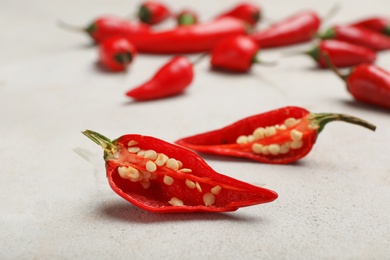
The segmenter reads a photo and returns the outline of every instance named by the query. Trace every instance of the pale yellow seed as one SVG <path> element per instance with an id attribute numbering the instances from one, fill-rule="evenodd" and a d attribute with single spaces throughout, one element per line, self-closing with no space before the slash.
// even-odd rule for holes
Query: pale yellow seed
<path id="1" fill-rule="evenodd" d="M 173 184 L 174 180 L 172 177 L 165 175 L 163 179 L 163 182 L 167 185 L 169 186 Z"/>
<path id="2" fill-rule="evenodd" d="M 236 143 L 240 144 L 244 144 L 248 143 L 248 137 L 244 135 L 242 135 L 238 137 L 236 141 Z"/>
<path id="3" fill-rule="evenodd" d="M 197 182 L 195 182 L 195 186 L 198 191 L 198 192 L 202 192 L 202 189 L 199 183 Z"/>
<path id="4" fill-rule="evenodd" d="M 261 139 L 265 137 L 265 129 L 261 127 L 258 128 L 254 130 L 256 131 L 253 132 L 254 138 L 256 140 Z"/>
<path id="5" fill-rule="evenodd" d="M 149 180 L 143 180 L 140 182 L 141 186 L 145 189 L 148 189 L 149 188 L 151 184 Z"/>
<path id="6" fill-rule="evenodd" d="M 266 127 L 265 137 L 266 135 L 266 137 L 271 136 L 276 134 L 276 128 L 272 126 L 268 127 Z"/>
<path id="7" fill-rule="evenodd" d="M 146 150 L 143 156 L 148 159 L 155 160 L 157 159 L 157 155 L 156 151 L 152 150 Z"/>
<path id="8" fill-rule="evenodd" d="M 118 168 L 118 172 L 121 178 L 127 179 L 128 178 L 127 175 L 127 167 L 123 166 L 119 167 Z"/>
<path id="9" fill-rule="evenodd" d="M 132 140 L 128 142 L 128 146 L 133 146 L 138 144 L 138 142 L 134 140 Z"/>
<path id="10" fill-rule="evenodd" d="M 221 189 L 221 186 L 218 185 L 216 186 L 211 189 L 211 193 L 215 195 L 219 195 L 221 191 L 222 187 Z"/>
<path id="11" fill-rule="evenodd" d="M 214 204 L 215 202 L 215 196 L 211 193 L 205 193 L 203 196 L 203 201 L 205 205 L 206 206 L 210 206 Z"/>
<path id="12" fill-rule="evenodd" d="M 188 188 L 193 189 L 196 187 L 195 183 L 192 181 L 188 179 L 186 179 L 185 184 L 186 184 Z"/>
<path id="13" fill-rule="evenodd" d="M 284 125 L 279 125 L 279 126 L 278 130 L 286 130 L 286 125 L 282 124 Z"/>
<path id="14" fill-rule="evenodd" d="M 267 155 L 270 153 L 269 148 L 268 146 L 263 146 L 262 150 L 262 154 Z"/>
<path id="15" fill-rule="evenodd" d="M 168 156 L 162 153 L 158 154 L 158 155 L 155 161 L 155 162 L 157 166 L 163 166 L 167 161 L 169 159 Z"/>
<path id="16" fill-rule="evenodd" d="M 255 142 L 252 146 L 252 151 L 257 154 L 258 154 L 262 153 L 263 145 L 256 143 Z"/>
<path id="17" fill-rule="evenodd" d="M 155 163 L 151 161 L 148 161 L 146 164 L 146 169 L 148 172 L 152 172 L 156 171 L 157 167 Z"/>
<path id="18" fill-rule="evenodd" d="M 278 155 L 280 152 L 280 145 L 278 144 L 272 144 L 268 146 L 269 148 L 269 152 L 273 155 Z"/>
<path id="19" fill-rule="evenodd" d="M 302 139 L 303 135 L 303 133 L 295 129 L 293 129 L 292 131 L 291 129 L 290 136 L 293 141 L 297 141 Z"/>
<path id="20" fill-rule="evenodd" d="M 141 149 L 138 147 L 128 147 L 128 151 L 131 153 L 138 153 Z"/>
<path id="21" fill-rule="evenodd" d="M 286 127 L 290 127 L 296 124 L 297 122 L 298 121 L 294 118 L 287 118 L 284 122 L 284 125 L 285 123 Z"/>
<path id="22" fill-rule="evenodd" d="M 166 161 L 166 167 L 174 170 L 178 170 L 179 169 L 179 165 L 176 159 L 170 158 Z"/>
<path id="23" fill-rule="evenodd" d="M 144 156 L 145 152 L 145 150 L 141 150 L 137 152 L 137 155 L 140 156 Z"/>
<path id="24" fill-rule="evenodd" d="M 248 141 L 249 143 L 254 141 L 255 139 L 253 135 L 249 135 L 248 137 Z"/>
<path id="25" fill-rule="evenodd" d="M 192 172 L 192 170 L 187 168 L 183 168 L 179 170 L 180 172 L 184 173 L 188 173 Z"/>
<path id="26" fill-rule="evenodd" d="M 172 197 L 174 198 L 170 198 L 172 199 L 168 201 L 169 204 L 173 206 L 182 206 L 184 205 L 183 201 L 175 197 Z"/>
<path id="27" fill-rule="evenodd" d="M 289 152 L 289 147 L 290 143 L 288 141 L 286 144 L 285 142 L 282 146 L 281 144 L 280 151 L 280 153 L 283 154 L 285 154 Z"/>
<path id="28" fill-rule="evenodd" d="M 140 174 L 138 170 L 135 168 L 131 166 L 125 167 L 127 166 L 120 166 L 122 167 L 118 167 L 118 172 L 121 177 L 127 179 L 135 179 L 139 178 Z"/>
<path id="29" fill-rule="evenodd" d="M 176 160 L 178 164 L 178 167 L 179 169 L 183 167 L 183 163 L 181 161 L 177 160 Z"/>
<path id="30" fill-rule="evenodd" d="M 302 147 L 303 145 L 303 141 L 301 140 L 296 140 L 298 141 L 294 141 L 290 143 L 290 148 L 293 149 L 298 149 Z"/>

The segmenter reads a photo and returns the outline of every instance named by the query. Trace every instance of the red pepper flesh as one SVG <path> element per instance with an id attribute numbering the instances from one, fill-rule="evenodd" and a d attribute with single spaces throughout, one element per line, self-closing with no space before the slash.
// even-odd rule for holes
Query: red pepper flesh
<path id="1" fill-rule="evenodd" d="M 193 53 L 210 51 L 214 47 L 217 42 L 226 37 L 246 34 L 246 29 L 243 22 L 234 18 L 226 17 L 206 23 L 201 23 L 190 26 L 180 26 L 176 28 L 162 31 L 151 32 L 131 39 L 137 50 L 142 53 L 167 54 Z"/>
<path id="2" fill-rule="evenodd" d="M 361 27 L 381 33 L 385 35 L 390 36 L 390 20 L 389 18 L 381 17 L 371 17 L 356 22 L 351 25 Z"/>
<path id="3" fill-rule="evenodd" d="M 113 37 L 105 40 L 99 44 L 99 57 L 100 63 L 108 69 L 112 71 L 123 71 L 127 69 L 127 68 L 132 62 L 136 56 L 137 53 L 135 47 L 126 39 L 122 37 Z"/>
<path id="4" fill-rule="evenodd" d="M 303 11 L 289 17 L 280 21 L 261 31 L 257 31 L 249 36 L 262 48 L 269 48 L 285 46 L 306 42 L 312 40 L 319 28 L 321 23 L 321 19 L 315 12 L 311 11 Z"/>
<path id="5" fill-rule="evenodd" d="M 237 18 L 253 26 L 254 25 L 261 19 L 261 10 L 259 6 L 249 3 L 240 3 L 233 8 L 217 16 L 219 17 L 216 18 L 228 17 L 232 17 Z"/>
<path id="6" fill-rule="evenodd" d="M 189 150 L 153 137 L 134 134 L 124 135 L 112 141 L 105 137 L 91 130 L 85 130 L 84 134 L 99 145 L 103 147 L 108 181 L 113 191 L 126 200 L 139 208 L 156 213 L 181 212 L 221 212 L 234 211 L 239 208 L 274 201 L 278 196 L 276 192 L 246 183 L 218 173 L 211 168 L 204 160 L 195 153 Z"/>
<path id="7" fill-rule="evenodd" d="M 369 30 L 361 27 L 355 26 L 350 26 L 345 25 L 341 26 L 335 26 L 331 28 L 324 32 L 321 36 L 322 39 L 334 39 L 348 42 L 354 44 L 369 48 L 375 51 L 379 51 L 383 50 L 390 49 L 390 38 L 374 31 Z"/>
<path id="8" fill-rule="evenodd" d="M 265 163 L 276 164 L 286 164 L 294 162 L 306 156 L 311 150 L 317 138 L 318 134 L 324 127 L 326 123 L 337 120 L 360 125 L 375 131 L 375 126 L 367 122 L 357 118 L 341 114 L 333 114 L 327 113 L 313 114 L 305 109 L 298 107 L 285 107 L 279 109 L 256 115 L 245 118 L 223 128 L 188 137 L 183 138 L 175 142 L 180 145 L 199 152 L 226 156 L 241 157 Z"/>
<path id="9" fill-rule="evenodd" d="M 127 96 L 140 101 L 156 99 L 162 98 L 179 94 L 181 93 L 189 86 L 193 79 L 194 74 L 193 71 L 193 65 L 189 59 L 183 56 L 176 56 L 158 70 L 156 74 L 149 80 L 143 84 L 139 86 L 134 88 L 126 93 Z"/>
<path id="10" fill-rule="evenodd" d="M 160 23 L 165 20 L 171 16 L 171 13 L 167 6 L 166 6 L 159 2 L 151 1 L 147 1 L 140 6 L 138 16 L 141 22 L 148 24 L 153 25 Z"/>

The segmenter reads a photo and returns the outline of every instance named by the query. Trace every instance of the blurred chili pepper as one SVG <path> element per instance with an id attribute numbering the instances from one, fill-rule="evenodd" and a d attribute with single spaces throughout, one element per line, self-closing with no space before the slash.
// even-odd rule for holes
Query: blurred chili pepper
<path id="1" fill-rule="evenodd" d="M 222 128 L 180 139 L 175 143 L 199 152 L 220 155 L 246 158 L 264 163 L 279 164 L 285 164 L 294 162 L 306 156 L 311 150 L 319 134 L 327 123 L 334 121 L 342 121 L 362 126 L 375 131 L 375 126 L 365 121 L 348 115 L 328 113 L 311 113 L 304 108 L 296 107 L 285 107 L 279 109 L 256 115 L 245 118 Z"/>
<path id="2" fill-rule="evenodd" d="M 189 59 L 183 56 L 177 56 L 173 58 L 156 72 L 156 73 L 151 79 L 139 86 L 134 88 L 126 93 L 127 96 L 140 101 L 164 98 L 165 97 L 176 95 L 181 93 L 189 86 L 193 79 L 193 65 Z"/>
<path id="3" fill-rule="evenodd" d="M 131 38 L 137 35 L 141 35 L 150 32 L 151 30 L 149 26 L 140 22 L 130 21 L 120 18 L 112 16 L 104 16 L 99 18 L 98 18 L 87 27 L 85 28 L 81 28 L 69 25 L 62 22 L 58 23 L 61 27 L 66 29 L 75 31 L 84 32 L 90 35 L 94 41 L 98 43 L 108 38 L 116 36 L 124 36 L 131 40 Z"/>
<path id="4" fill-rule="evenodd" d="M 113 37 L 105 40 L 99 44 L 99 57 L 100 63 L 108 69 L 112 71 L 122 71 L 126 70 L 128 66 L 132 63 L 136 55 L 136 50 L 134 46 L 126 39 L 122 37 Z"/>
<path id="5" fill-rule="evenodd" d="M 140 208 L 148 211 L 158 213 L 181 212 L 221 212 L 234 211 L 239 208 L 274 201 L 279 196 L 274 191 L 249 184 L 218 173 L 211 168 L 200 156 L 189 150 L 153 137 L 134 134 L 124 135 L 112 141 L 97 132 L 87 130 L 82 133 L 104 149 L 104 156 L 107 178 L 112 190 L 127 201 Z"/>
<path id="6" fill-rule="evenodd" d="M 138 52 L 144 53 L 167 54 L 189 53 L 206 52 L 211 50 L 217 42 L 224 38 L 229 36 L 246 34 L 246 28 L 243 22 L 237 19 L 228 17 L 205 23 L 201 23 L 190 26 L 182 26 L 172 29 L 145 34 L 131 39 L 132 42 L 135 46 Z"/>
<path id="7" fill-rule="evenodd" d="M 193 25 L 198 23 L 198 17 L 195 11 L 188 9 L 184 9 L 176 15 L 176 20 L 178 25 L 180 26 L 184 26 Z"/>
<path id="8" fill-rule="evenodd" d="M 352 26 L 356 26 L 361 27 L 381 33 L 385 35 L 390 36 L 390 20 L 389 18 L 381 17 L 372 17 L 364 19 L 358 21 L 354 23 L 352 23 Z"/>
<path id="9" fill-rule="evenodd" d="M 251 3 L 240 3 L 231 9 L 226 11 L 223 13 L 217 16 L 217 18 L 226 17 L 232 17 L 237 18 L 247 23 L 252 26 L 256 24 L 261 18 L 261 11 L 260 7 Z"/>
<path id="10" fill-rule="evenodd" d="M 139 9 L 138 16 L 140 21 L 147 24 L 154 25 L 159 23 L 165 20 L 171 16 L 171 13 L 167 6 L 159 2 L 155 1 L 146 1 L 141 5 Z"/>
<path id="11" fill-rule="evenodd" d="M 319 36 L 323 39 L 334 39 L 344 41 L 351 43 L 369 48 L 373 50 L 378 51 L 390 49 L 390 38 L 384 35 L 377 32 L 366 29 L 362 27 L 346 25 L 338 25 L 340 26 L 335 26 L 327 30 Z"/>

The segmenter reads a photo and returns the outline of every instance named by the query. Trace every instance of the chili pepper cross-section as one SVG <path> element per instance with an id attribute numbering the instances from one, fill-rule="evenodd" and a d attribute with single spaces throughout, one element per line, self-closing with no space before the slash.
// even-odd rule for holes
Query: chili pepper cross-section
<path id="1" fill-rule="evenodd" d="M 91 130 L 87 130 L 82 133 L 104 149 L 104 158 L 106 165 L 106 171 L 109 184 L 114 192 L 129 202 L 142 209 L 152 212 L 162 213 L 175 212 L 221 212 L 234 211 L 239 208 L 273 201 L 279 196 L 273 191 L 246 183 L 218 173 L 211 168 L 199 155 L 187 149 L 153 137 L 134 134 L 124 135 L 113 141 Z"/>
<path id="2" fill-rule="evenodd" d="M 306 156 L 311 150 L 319 134 L 327 123 L 334 121 L 342 121 L 362 126 L 375 131 L 375 126 L 365 121 L 358 118 L 343 114 L 321 113 L 311 113 L 304 108 L 296 107 L 285 107 L 264 113 L 248 117 L 222 128 L 180 139 L 175 143 L 199 152 L 226 156 L 241 157 L 265 163 L 276 164 L 286 164 L 294 162 Z"/>

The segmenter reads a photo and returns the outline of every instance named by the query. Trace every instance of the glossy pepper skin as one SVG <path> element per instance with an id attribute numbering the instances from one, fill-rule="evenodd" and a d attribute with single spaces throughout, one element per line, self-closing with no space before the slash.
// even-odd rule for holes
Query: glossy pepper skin
<path id="1" fill-rule="evenodd" d="M 180 26 L 176 28 L 162 31 L 148 33 L 131 39 L 137 50 L 141 53 L 168 54 L 197 53 L 209 51 L 214 47 L 217 42 L 226 37 L 237 35 L 242 35 L 246 34 L 246 29 L 243 22 L 234 18 L 227 17 L 205 23 L 201 23 L 190 26 Z"/>
<path id="2" fill-rule="evenodd" d="M 309 41 L 312 40 L 315 34 L 318 30 L 320 26 L 321 22 L 320 18 L 315 12 L 311 11 L 302 11 L 278 22 L 263 30 L 255 32 L 249 36 L 262 48 L 271 48 L 291 45 Z"/>
<path id="3" fill-rule="evenodd" d="M 285 164 L 292 163 L 306 156 L 311 150 L 316 140 L 319 133 L 324 127 L 329 122 L 338 120 L 360 125 L 368 128 L 374 131 L 374 126 L 360 119 L 346 115 L 325 113 L 317 114 L 313 114 L 305 109 L 298 107 L 286 107 L 256 115 L 245 118 L 225 127 L 181 139 L 175 142 L 180 145 L 199 152 L 227 156 L 248 158 L 255 161 L 272 164 Z"/>
<path id="4" fill-rule="evenodd" d="M 327 54 L 333 64 L 338 67 L 349 67 L 364 63 L 371 63 L 375 62 L 377 55 L 373 50 L 357 45 L 341 41 L 335 40 L 323 40 L 314 48 L 305 53 L 314 59 L 317 63 L 320 68 L 329 68 L 323 54 Z"/>
<path id="5" fill-rule="evenodd" d="M 258 23 L 261 18 L 261 8 L 258 6 L 251 3 L 240 3 L 231 9 L 217 16 L 219 17 L 216 18 L 229 17 L 233 17 L 241 20 L 247 23 L 252 26 Z"/>
<path id="6" fill-rule="evenodd" d="M 177 56 L 173 58 L 156 72 L 156 73 L 151 79 L 139 86 L 132 89 L 126 93 L 127 96 L 140 101 L 150 100 L 164 98 L 170 96 L 176 95 L 181 93 L 191 84 L 194 75 L 193 70 L 193 65 L 189 59 L 183 56 Z"/>
<path id="7" fill-rule="evenodd" d="M 99 57 L 100 63 L 108 69 L 112 71 L 125 71 L 127 68 L 133 61 L 137 53 L 135 47 L 126 39 L 122 37 L 113 37 L 105 40 L 99 44 Z"/>
<path id="8" fill-rule="evenodd" d="M 213 68 L 236 72 L 245 72 L 249 71 L 253 63 L 257 62 L 256 61 L 257 54 L 259 50 L 259 46 L 249 37 L 245 35 L 240 35 L 227 38 L 220 41 L 213 49 L 211 53 L 211 60 L 210 58 L 211 67 Z"/>
<path id="9" fill-rule="evenodd" d="M 383 50 L 390 49 L 390 38 L 374 31 L 369 30 L 361 27 L 356 26 L 342 25 L 338 25 L 340 26 L 335 26 L 331 28 L 324 32 L 321 36 L 322 39 L 334 39 L 344 41 L 365 47 L 371 49 L 375 51 L 379 51 Z"/>
<path id="10" fill-rule="evenodd" d="M 279 196 L 270 190 L 255 186 L 218 173 L 211 168 L 201 157 L 189 150 L 153 137 L 134 134 L 124 135 L 112 141 L 105 137 L 91 130 L 87 130 L 82 133 L 99 145 L 104 149 L 104 156 L 108 181 L 113 191 L 126 200 L 139 208 L 156 213 L 183 212 L 221 212 L 234 211 L 239 208 L 273 201 Z"/>
<path id="11" fill-rule="evenodd" d="M 154 25 L 160 23 L 170 17 L 171 15 L 169 8 L 160 2 L 154 1 L 147 1 L 142 4 L 139 9 L 138 16 L 140 21 L 147 24 L 152 25 Z"/>
<path id="12" fill-rule="evenodd" d="M 385 35 L 390 36 L 390 20 L 389 18 L 381 17 L 369 17 L 371 18 L 366 18 L 356 22 L 351 25 L 361 27 L 381 33 Z"/>

